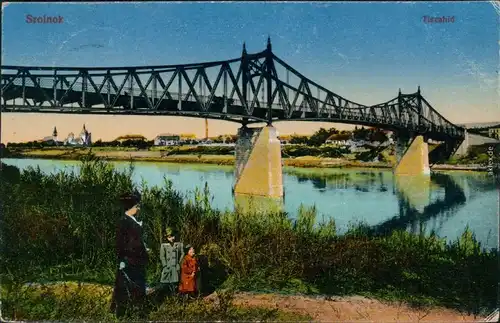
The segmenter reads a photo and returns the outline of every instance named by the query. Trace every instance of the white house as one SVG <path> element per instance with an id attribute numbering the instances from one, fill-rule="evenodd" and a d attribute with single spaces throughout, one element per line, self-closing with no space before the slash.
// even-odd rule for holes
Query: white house
<path id="1" fill-rule="evenodd" d="M 154 141 L 154 145 L 157 146 L 163 146 L 178 145 L 180 142 L 180 137 L 179 135 L 171 134 L 160 134 L 155 137 Z"/>
<path id="2" fill-rule="evenodd" d="M 353 144 L 353 141 L 349 139 L 350 140 L 326 140 L 326 144 L 342 146 L 349 146 Z"/>
<path id="3" fill-rule="evenodd" d="M 351 134 L 347 133 L 348 134 L 343 133 L 341 134 L 335 134 L 330 136 L 325 142 L 325 144 L 331 145 L 346 146 L 351 146 L 353 143 Z"/>

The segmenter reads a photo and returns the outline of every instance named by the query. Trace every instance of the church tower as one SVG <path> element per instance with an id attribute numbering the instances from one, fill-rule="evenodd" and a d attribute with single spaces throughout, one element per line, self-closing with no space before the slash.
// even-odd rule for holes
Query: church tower
<path id="1" fill-rule="evenodd" d="M 52 138 L 55 144 L 57 145 L 57 139 L 58 133 L 56 127 L 54 127 L 52 135 L 53 138 Z"/>

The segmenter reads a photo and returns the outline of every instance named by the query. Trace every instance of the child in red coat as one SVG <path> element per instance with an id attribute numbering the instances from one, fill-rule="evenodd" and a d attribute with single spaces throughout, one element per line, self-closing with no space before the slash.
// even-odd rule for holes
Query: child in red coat
<path id="1" fill-rule="evenodd" d="M 181 279 L 179 287 L 179 292 L 184 295 L 194 297 L 195 293 L 197 289 L 196 282 L 196 274 L 198 271 L 198 265 L 196 260 L 194 257 L 195 250 L 191 245 L 186 246 L 187 252 L 186 256 L 183 259 L 181 265 Z"/>

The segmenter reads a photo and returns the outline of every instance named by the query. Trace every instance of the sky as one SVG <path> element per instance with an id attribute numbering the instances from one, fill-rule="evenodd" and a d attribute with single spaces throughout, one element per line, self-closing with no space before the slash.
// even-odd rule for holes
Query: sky
<path id="1" fill-rule="evenodd" d="M 2 9 L 2 64 L 29 66 L 74 66 L 78 67 L 160 65 L 221 60 L 240 57 L 243 41 L 249 53 L 264 50 L 269 35 L 274 53 L 305 76 L 347 99 L 367 105 L 381 103 L 396 97 L 400 87 L 403 93 L 414 93 L 419 85 L 423 96 L 446 118 L 456 123 L 500 121 L 500 111 L 498 91 L 499 37 L 499 16 L 490 2 L 396 3 L 257 3 L 96 3 L 82 4 L 42 3 L 22 3 L 10 4 Z M 202 137 L 205 131 L 203 119 L 171 117 L 92 116 L 41 114 L 2 114 L 1 119 L 2 142 L 15 142 L 38 139 L 50 135 L 55 125 L 61 135 L 71 132 L 79 132 L 84 122 L 95 139 L 111 140 L 122 134 L 142 134 L 150 139 L 159 133 L 194 133 Z M 287 122 L 275 124 L 281 134 L 309 134 L 322 127 L 350 128 L 349 126 L 314 122 Z M 210 120 L 209 136 L 236 132 L 239 124 Z M 63 16 L 62 24 L 31 24 L 26 22 L 26 16 Z M 426 23 L 423 17 L 454 17 L 454 23 Z"/>

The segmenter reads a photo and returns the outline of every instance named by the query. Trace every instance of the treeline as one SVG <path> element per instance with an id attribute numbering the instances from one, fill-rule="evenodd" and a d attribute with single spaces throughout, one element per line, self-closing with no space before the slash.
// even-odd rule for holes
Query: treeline
<path id="1" fill-rule="evenodd" d="M 318 147 L 302 145 L 298 145 L 296 146 L 282 146 L 282 154 L 286 157 L 292 157 L 313 156 L 333 158 L 339 158 L 346 154 L 350 154 L 350 149 L 342 147 L 324 146 Z"/>
<path id="2" fill-rule="evenodd" d="M 500 139 L 500 136 L 498 131 L 489 132 L 490 129 L 500 128 L 500 124 L 497 125 L 492 127 L 492 126 L 485 127 L 479 128 L 475 128 L 467 129 L 467 132 L 471 134 L 475 134 L 488 137 L 495 139 Z"/>
<path id="3" fill-rule="evenodd" d="M 311 156 L 331 158 L 341 158 L 344 154 L 348 154 L 351 152 L 349 148 L 345 147 L 338 147 L 326 145 L 320 146 L 310 146 L 302 144 L 297 144 L 293 145 L 285 145 L 281 147 L 283 157 L 294 157 Z M 235 146 L 216 146 L 186 145 L 181 146 L 168 146 L 158 147 L 158 149 L 162 151 L 164 155 L 231 155 L 235 153 Z M 125 148 L 132 147 L 139 149 L 149 149 L 153 146 L 147 146 L 139 141 L 139 142 L 128 143 L 124 142 L 120 146 L 120 142 L 100 143 L 97 142 L 93 147 L 121 147 Z M 3 156 L 9 155 L 13 147 L 10 146 L 3 150 Z"/>
<path id="4" fill-rule="evenodd" d="M 125 147 L 129 148 L 131 147 L 135 147 L 139 149 L 146 149 L 153 146 L 155 141 L 151 140 L 148 141 L 144 140 L 140 140 L 128 139 L 130 140 L 118 141 L 117 140 L 108 142 L 99 140 L 92 144 L 93 147 Z"/>
<path id="5" fill-rule="evenodd" d="M 56 143 L 52 142 L 44 142 L 32 141 L 28 141 L 30 142 L 10 143 L 10 142 L 5 146 L 8 148 L 23 148 L 40 149 L 46 147 L 57 147 Z"/>
<path id="6" fill-rule="evenodd" d="M 118 140 L 110 141 L 105 141 L 99 140 L 91 144 L 91 146 L 96 147 L 135 147 L 141 149 L 146 149 L 154 145 L 154 141 L 139 140 L 129 139 L 131 140 L 117 141 Z M 59 147 L 76 147 L 78 146 L 66 145 L 62 142 L 57 143 L 53 141 L 42 142 L 36 141 L 28 141 L 30 142 L 10 143 L 7 144 L 7 148 L 24 148 L 39 149 L 47 147 L 52 147 L 50 148 Z"/>
<path id="7" fill-rule="evenodd" d="M 317 147 L 323 145 L 330 138 L 334 140 L 346 140 L 350 139 L 359 141 L 378 142 L 384 142 L 388 140 L 388 135 L 379 129 L 365 129 L 364 127 L 356 128 L 352 131 L 340 131 L 334 128 L 325 129 L 321 128 L 310 136 L 293 135 L 289 136 L 280 136 L 280 141 L 298 145 L 305 145 Z M 127 139 L 129 140 L 121 140 L 105 141 L 99 140 L 91 144 L 94 147 L 125 147 L 129 148 L 134 147 L 140 149 L 147 149 L 154 146 L 154 140 Z M 38 149 L 46 147 L 57 147 L 55 146 L 67 147 L 61 142 L 57 143 L 52 141 L 45 142 L 33 141 L 28 142 L 16 143 L 8 143 L 8 148 L 25 148 Z M 225 143 L 227 144 L 236 143 L 238 135 L 222 135 L 209 138 L 212 143 Z M 178 146 L 198 144 L 204 140 L 190 139 L 180 140 Z"/>
<path id="8" fill-rule="evenodd" d="M 161 150 L 168 155 L 189 155 L 193 154 L 210 155 L 230 155 L 234 154 L 234 147 L 228 146 L 180 146 L 182 147 L 176 146 L 171 146 Z"/>
<path id="9" fill-rule="evenodd" d="M 469 146 L 466 154 L 462 156 L 456 157 L 451 157 L 447 163 L 454 164 L 471 164 L 489 165 L 494 168 L 499 168 L 500 162 L 500 144 L 496 143 L 487 143 L 481 145 L 473 146 Z"/>
<path id="10" fill-rule="evenodd" d="M 327 139 L 338 140 L 348 140 L 350 139 L 358 141 L 380 142 L 384 142 L 389 139 L 386 133 L 380 129 L 371 128 L 366 130 L 364 127 L 358 128 L 357 125 L 353 131 L 339 130 L 335 128 L 328 128 L 330 129 L 321 128 L 312 135 L 310 136 L 300 136 L 296 135 L 288 136 L 289 138 L 288 142 L 291 144 L 302 144 L 312 146 L 320 146 L 326 143 Z"/>
<path id="11" fill-rule="evenodd" d="M 281 150 L 284 157 L 318 156 L 322 157 L 339 158 L 346 154 L 350 153 L 349 148 L 328 146 L 314 147 L 303 145 L 291 145 L 289 146 L 282 146 Z M 182 147 L 175 146 L 171 147 L 166 147 L 161 151 L 165 151 L 165 155 L 190 155 L 194 154 L 209 155 L 231 155 L 235 153 L 235 148 L 230 146 L 186 146 Z"/>

